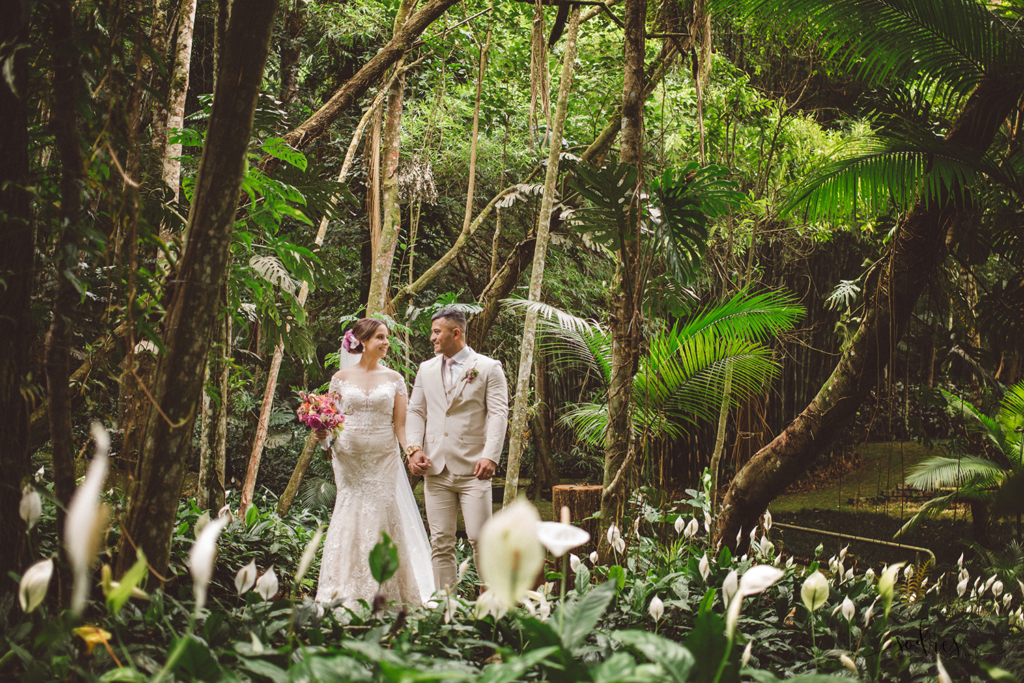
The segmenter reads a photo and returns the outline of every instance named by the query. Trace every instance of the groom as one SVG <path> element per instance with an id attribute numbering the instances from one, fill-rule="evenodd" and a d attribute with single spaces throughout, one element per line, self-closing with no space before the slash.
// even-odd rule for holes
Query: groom
<path id="1" fill-rule="evenodd" d="M 475 352 L 466 343 L 466 317 L 455 308 L 443 308 L 432 316 L 430 338 L 437 356 L 420 364 L 408 408 L 408 442 L 409 470 L 416 475 L 424 475 L 424 500 L 431 537 L 433 570 L 436 590 L 451 589 L 457 584 L 455 537 L 458 508 L 461 504 L 467 535 L 475 553 L 480 530 L 492 513 L 491 479 L 501 456 L 507 426 L 508 404 L 507 382 L 500 362 Z"/>

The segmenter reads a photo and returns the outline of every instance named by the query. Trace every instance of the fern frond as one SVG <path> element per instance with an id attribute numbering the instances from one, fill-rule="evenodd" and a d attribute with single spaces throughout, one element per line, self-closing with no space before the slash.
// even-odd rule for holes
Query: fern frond
<path id="1" fill-rule="evenodd" d="M 932 490 L 944 487 L 972 486 L 974 488 L 981 488 L 1005 479 L 1006 471 L 996 463 L 982 457 L 966 455 L 959 458 L 947 457 L 931 457 L 924 460 L 907 474 L 906 483 L 923 490 Z"/>
<path id="2" fill-rule="evenodd" d="M 803 316 L 803 309 L 790 294 L 779 292 L 768 292 L 754 295 L 741 291 L 728 301 L 702 310 L 687 323 L 679 328 L 675 335 L 681 340 L 710 330 L 720 337 L 734 337 L 762 342 L 792 327 Z"/>

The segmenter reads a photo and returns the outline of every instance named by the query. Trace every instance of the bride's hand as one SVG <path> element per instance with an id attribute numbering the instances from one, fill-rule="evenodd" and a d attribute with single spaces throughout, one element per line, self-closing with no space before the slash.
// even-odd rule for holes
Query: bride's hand
<path id="1" fill-rule="evenodd" d="M 314 430 L 312 433 L 315 441 L 320 442 L 324 441 L 328 435 L 328 430 Z"/>

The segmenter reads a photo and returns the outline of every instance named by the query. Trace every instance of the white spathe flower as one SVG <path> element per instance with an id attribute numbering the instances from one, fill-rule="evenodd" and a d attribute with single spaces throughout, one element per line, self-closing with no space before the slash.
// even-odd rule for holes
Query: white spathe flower
<path id="1" fill-rule="evenodd" d="M 958 583 L 956 587 L 959 597 L 963 597 L 967 589 L 968 585 L 968 579 L 965 579 Z"/>
<path id="2" fill-rule="evenodd" d="M 485 523 L 480 533 L 478 544 L 478 569 L 481 579 L 506 610 L 515 606 L 532 586 L 543 565 L 545 553 L 537 534 L 540 517 L 535 507 L 521 498 L 498 512 Z"/>
<path id="3" fill-rule="evenodd" d="M 682 534 L 687 525 L 685 523 L 682 515 L 678 515 L 673 525 L 674 529 L 677 534 Z"/>
<path id="4" fill-rule="evenodd" d="M 706 552 L 705 552 L 699 563 L 699 570 L 702 577 L 705 582 L 706 582 L 710 572 L 710 563 Z"/>
<path id="5" fill-rule="evenodd" d="M 738 572 L 734 569 L 729 572 L 729 573 L 723 583 L 722 588 L 723 601 L 726 606 L 730 604 L 733 597 L 736 593 L 738 589 Z"/>
<path id="6" fill-rule="evenodd" d="M 848 596 L 846 596 L 841 604 L 842 613 L 844 618 L 851 624 L 855 616 L 855 606 Z"/>
<path id="7" fill-rule="evenodd" d="M 626 547 L 625 540 L 620 537 L 615 542 L 613 546 L 615 552 L 621 555 L 625 552 Z"/>
<path id="8" fill-rule="evenodd" d="M 846 545 L 840 552 L 839 557 L 839 561 L 842 562 L 844 561 L 848 551 L 849 545 Z"/>
<path id="9" fill-rule="evenodd" d="M 853 579 L 854 577 L 854 572 L 853 568 L 849 568 L 844 576 L 844 581 L 849 581 Z"/>
<path id="10" fill-rule="evenodd" d="M 794 563 L 794 557 L 790 556 L 787 560 L 785 564 L 787 569 L 792 567 Z"/>
<path id="11" fill-rule="evenodd" d="M 938 683 L 952 683 L 952 680 L 941 661 L 941 657 L 937 651 L 936 655 L 937 659 L 938 679 Z"/>
<path id="12" fill-rule="evenodd" d="M 766 556 L 770 556 L 774 551 L 775 547 L 773 543 L 769 540 L 763 536 L 760 546 L 760 552 Z"/>
<path id="13" fill-rule="evenodd" d="M 45 598 L 54 569 L 53 559 L 47 559 L 36 563 L 29 567 L 23 575 L 19 584 L 19 602 L 22 609 L 26 614 L 32 612 Z"/>
<path id="14" fill-rule="evenodd" d="M 32 484 L 27 484 L 22 491 L 22 497 L 19 506 L 19 515 L 26 523 L 29 530 L 34 527 L 41 515 L 42 510 L 41 497 Z"/>
<path id="15" fill-rule="evenodd" d="M 992 584 L 991 588 L 994 598 L 997 599 L 1002 595 L 1004 589 L 1004 585 L 1001 581 L 997 580 Z"/>
<path id="16" fill-rule="evenodd" d="M 907 565 L 904 570 L 903 575 L 905 579 L 909 581 L 913 577 L 915 573 L 915 569 L 913 565 Z"/>
<path id="17" fill-rule="evenodd" d="M 256 580 L 257 570 L 254 558 L 250 563 L 241 568 L 237 573 L 235 579 L 235 583 L 236 589 L 239 595 L 243 595 L 252 588 Z"/>
<path id="18" fill-rule="evenodd" d="M 188 561 L 188 566 L 193 578 L 194 595 L 196 600 L 195 613 L 199 613 L 205 604 L 208 586 L 213 574 L 217 538 L 228 522 L 227 518 L 220 518 L 209 523 L 202 531 L 190 550 Z"/>
<path id="19" fill-rule="evenodd" d="M 755 543 L 759 529 L 759 528 L 755 526 L 749 535 L 749 538 L 751 543 Z"/>
<path id="20" fill-rule="evenodd" d="M 35 472 L 34 479 L 37 483 L 38 482 L 42 481 L 45 473 L 45 466 L 42 466 Z"/>
<path id="21" fill-rule="evenodd" d="M 598 563 L 599 559 L 599 555 L 597 551 L 593 551 L 589 556 L 590 562 L 591 560 L 592 565 L 596 565 Z"/>
<path id="22" fill-rule="evenodd" d="M 547 550 L 557 557 L 561 557 L 571 549 L 589 542 L 590 534 L 585 530 L 575 526 L 558 522 L 542 521 L 537 524 L 537 537 Z"/>
<path id="23" fill-rule="evenodd" d="M 569 564 L 570 568 L 574 573 L 578 572 L 581 566 L 581 562 L 580 558 L 576 555 L 570 553 L 569 560 Z"/>
<path id="24" fill-rule="evenodd" d="M 460 563 L 458 568 L 457 577 L 457 581 L 461 582 L 468 570 L 470 562 L 470 558 L 468 557 Z"/>
<path id="25" fill-rule="evenodd" d="M 841 654 L 839 657 L 841 663 L 852 673 L 859 676 L 856 665 L 853 659 L 846 654 Z"/>
<path id="26" fill-rule="evenodd" d="M 744 598 L 761 592 L 769 587 L 784 575 L 783 571 L 768 565 L 757 565 L 746 571 L 740 579 L 739 586 L 737 593 L 730 602 L 726 622 L 726 631 L 727 637 L 731 638 L 735 631 Z"/>
<path id="27" fill-rule="evenodd" d="M 877 586 L 877 590 L 883 602 L 885 615 L 888 618 L 893 599 L 896 579 L 900 568 L 906 563 L 900 562 L 888 567 L 883 572 L 880 578 Z"/>
<path id="28" fill-rule="evenodd" d="M 995 574 L 989 578 L 985 583 L 983 589 L 978 592 L 983 595 L 987 591 L 992 587 L 997 578 Z"/>
<path id="29" fill-rule="evenodd" d="M 272 566 L 257 580 L 255 586 L 256 590 L 265 601 L 269 601 L 272 597 L 276 595 L 279 589 L 279 581 Z"/>
<path id="30" fill-rule="evenodd" d="M 749 663 L 751 657 L 752 647 L 753 640 L 748 640 L 747 644 L 741 656 L 741 667 L 746 667 Z"/>
<path id="31" fill-rule="evenodd" d="M 736 538 L 736 544 L 738 548 L 742 538 L 742 528 L 740 528 L 737 533 Z"/>
<path id="32" fill-rule="evenodd" d="M 295 587 L 299 585 L 309 568 L 315 557 L 324 533 L 324 527 L 320 526 L 312 538 L 306 546 L 297 568 L 294 581 Z"/>
<path id="33" fill-rule="evenodd" d="M 97 555 L 109 515 L 109 509 L 99 501 L 108 468 L 109 435 L 99 423 L 93 423 L 92 435 L 96 444 L 95 455 L 87 471 L 84 482 L 75 491 L 68 506 L 65 521 L 64 536 L 68 559 L 74 573 L 71 608 L 74 613 L 80 614 L 85 605 L 89 589 L 89 570 Z"/>
<path id="34" fill-rule="evenodd" d="M 207 526 L 211 521 L 210 511 L 206 510 L 198 517 L 194 525 L 194 538 L 198 539 Z"/>
<path id="35" fill-rule="evenodd" d="M 527 592 L 524 602 L 532 617 L 535 615 L 540 617 L 541 621 L 545 621 L 550 616 L 551 610 L 551 606 L 544 591 L 538 591 L 532 590 Z M 536 608 L 532 603 L 536 602 Z"/>
<path id="36" fill-rule="evenodd" d="M 964 558 L 964 554 L 962 552 L 957 562 L 958 569 L 962 569 L 963 567 Z"/>
<path id="37" fill-rule="evenodd" d="M 490 614 L 494 615 L 495 619 L 499 619 L 508 611 L 504 603 L 493 590 L 486 590 L 477 599 L 475 605 L 475 616 L 477 620 L 481 620 Z"/>
<path id="38" fill-rule="evenodd" d="M 663 601 L 658 596 L 654 596 L 651 601 L 649 607 L 649 614 L 656 622 L 660 620 L 664 614 L 665 609 Z"/>
<path id="39" fill-rule="evenodd" d="M 763 521 L 764 527 L 766 532 L 771 530 L 772 524 L 772 516 L 769 509 L 768 511 L 767 508 L 763 516 Z"/>
<path id="40" fill-rule="evenodd" d="M 620 531 L 616 525 L 612 524 L 608 529 L 606 536 L 608 542 L 610 546 L 614 546 L 621 537 Z"/>
<path id="41" fill-rule="evenodd" d="M 699 529 L 699 524 L 696 518 L 693 518 L 686 527 L 684 531 L 684 537 L 688 539 L 692 538 L 698 533 Z"/>
<path id="42" fill-rule="evenodd" d="M 964 582 L 968 582 L 970 577 L 968 570 L 965 568 L 960 571 L 958 576 L 959 580 Z"/>
<path id="43" fill-rule="evenodd" d="M 804 605 L 811 613 L 820 608 L 827 600 L 830 591 L 827 579 L 821 572 L 815 570 L 805 581 L 801 590 L 801 598 Z"/>
<path id="44" fill-rule="evenodd" d="M 1003 597 L 1003 602 L 1004 608 L 1009 609 L 1012 602 L 1012 594 L 1008 592 Z"/>

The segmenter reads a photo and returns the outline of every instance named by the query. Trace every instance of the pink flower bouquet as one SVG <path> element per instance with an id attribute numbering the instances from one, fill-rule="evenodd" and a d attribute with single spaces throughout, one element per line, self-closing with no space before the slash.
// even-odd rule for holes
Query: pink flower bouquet
<path id="1" fill-rule="evenodd" d="M 328 450 L 332 438 L 336 438 L 342 430 L 345 419 L 340 407 L 340 397 L 334 394 L 317 395 L 300 392 L 299 395 L 303 402 L 297 410 L 297 416 L 300 422 L 314 431 L 323 430 L 328 430 L 329 434 L 324 443 L 323 449 Z"/>

